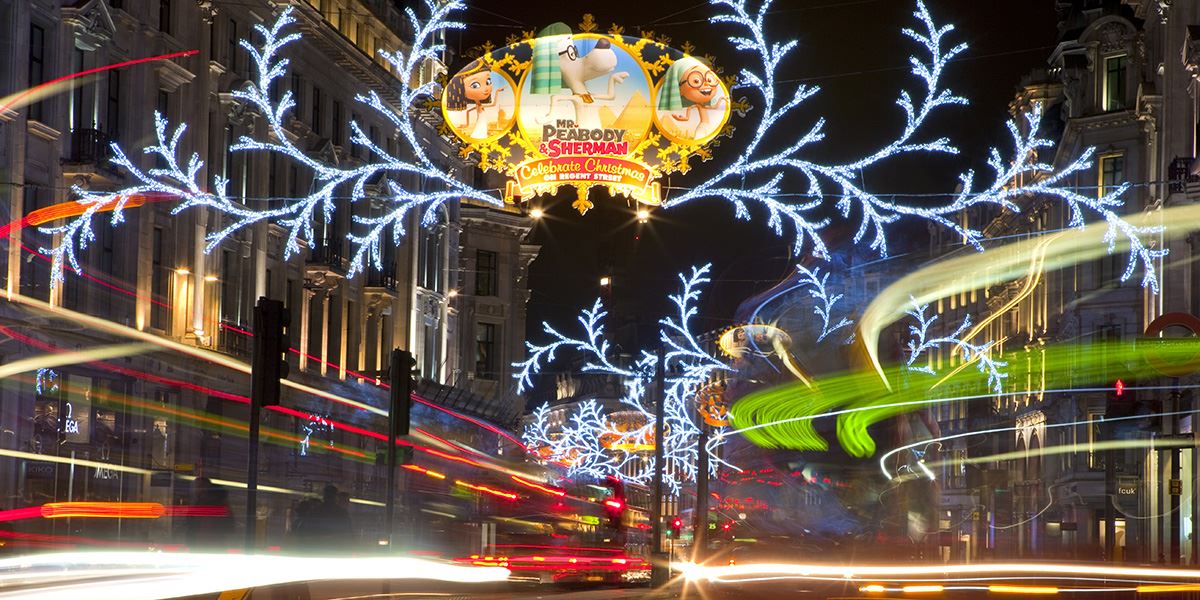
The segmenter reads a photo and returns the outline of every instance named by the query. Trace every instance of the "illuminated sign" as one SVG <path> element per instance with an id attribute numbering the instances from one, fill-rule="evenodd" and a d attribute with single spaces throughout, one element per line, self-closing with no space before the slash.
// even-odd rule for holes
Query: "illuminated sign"
<path id="1" fill-rule="evenodd" d="M 743 106 L 731 98 L 727 84 L 708 61 L 671 48 L 656 40 L 624 36 L 616 26 L 606 34 L 598 33 L 590 15 L 585 15 L 578 34 L 562 22 L 550 25 L 537 34 L 485 53 L 448 79 L 442 94 L 443 129 L 464 141 L 463 156 L 477 154 L 481 170 L 502 172 L 509 178 L 504 195 L 508 202 L 556 192 L 563 186 L 576 188 L 578 198 L 573 206 L 583 214 L 590 208 L 589 190 L 596 186 L 646 205 L 660 205 L 662 198 L 661 176 L 689 170 L 692 158 L 709 159 L 708 145 L 716 138 L 731 131 L 727 126 L 732 111 Z"/>
<path id="2" fill-rule="evenodd" d="M 80 424 L 79 420 L 74 418 L 74 409 L 70 401 L 64 403 L 65 413 L 63 423 L 63 433 L 70 435 L 77 435 L 81 433 Z"/>

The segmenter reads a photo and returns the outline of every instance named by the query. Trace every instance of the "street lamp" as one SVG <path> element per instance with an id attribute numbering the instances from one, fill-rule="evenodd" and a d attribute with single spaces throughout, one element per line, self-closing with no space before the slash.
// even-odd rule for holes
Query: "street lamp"
<path id="1" fill-rule="evenodd" d="M 607 276 L 602 276 L 599 281 L 599 282 L 602 287 L 606 287 L 610 286 L 612 282 L 611 277 Z"/>

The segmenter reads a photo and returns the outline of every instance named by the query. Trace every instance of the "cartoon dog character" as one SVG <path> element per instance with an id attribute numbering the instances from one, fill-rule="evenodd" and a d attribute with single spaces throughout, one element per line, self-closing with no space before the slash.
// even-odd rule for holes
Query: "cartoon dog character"
<path id="1" fill-rule="evenodd" d="M 574 108 L 576 126 L 584 128 L 602 128 L 598 108 L 595 104 L 595 100 L 612 100 L 616 97 L 615 86 L 625 81 L 630 75 L 626 72 L 613 73 L 618 59 L 610 41 L 601 38 L 586 55 L 581 56 L 568 26 L 562 23 L 555 23 L 543 29 L 535 42 L 530 91 L 534 94 L 551 94 L 549 110 L 541 122 L 550 122 L 558 104 L 571 104 Z M 602 95 L 590 93 L 586 83 L 609 74 L 607 94 Z M 570 90 L 570 94 L 558 93 L 564 88 Z"/>

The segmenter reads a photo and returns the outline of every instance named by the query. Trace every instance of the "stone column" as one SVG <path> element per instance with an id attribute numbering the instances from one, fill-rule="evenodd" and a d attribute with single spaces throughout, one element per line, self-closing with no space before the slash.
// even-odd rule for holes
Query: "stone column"
<path id="1" fill-rule="evenodd" d="M 345 380 L 347 368 L 350 358 L 347 353 L 349 346 L 348 340 L 350 319 L 347 313 L 348 295 L 349 289 L 344 287 L 341 293 L 337 294 L 336 300 L 338 309 L 336 314 L 340 322 L 333 324 L 340 333 L 339 338 L 338 359 L 338 376 L 339 380 Z"/>
<path id="2" fill-rule="evenodd" d="M 300 325 L 300 338 L 297 345 L 300 352 L 299 363 L 299 368 L 302 372 L 307 369 L 309 343 L 311 302 L 316 293 L 314 289 L 310 288 L 306 280 L 306 282 L 302 289 Z"/>
<path id="3" fill-rule="evenodd" d="M 330 299 L 330 295 L 333 291 L 331 287 L 324 290 L 322 301 L 321 326 L 321 336 L 320 357 L 321 363 L 319 371 L 322 376 L 327 375 L 328 369 L 329 327 L 330 323 L 329 313 Z"/>
<path id="4" fill-rule="evenodd" d="M 371 301 L 366 301 L 366 306 L 362 312 L 362 331 L 359 337 L 359 371 L 377 371 L 376 358 L 378 343 L 376 339 L 376 308 L 371 306 Z"/>
<path id="5" fill-rule="evenodd" d="M 205 289 L 206 260 L 205 245 L 208 211 L 203 206 L 196 209 L 193 237 L 192 260 L 192 278 L 193 308 L 191 319 L 191 332 L 194 336 L 196 345 L 205 345 L 206 333 L 204 329 Z"/>
<path id="6" fill-rule="evenodd" d="M 12 220 L 23 219 L 23 201 L 26 155 L 27 123 L 25 117 L 27 111 L 9 110 L 0 115 L 0 136 L 4 136 L 3 141 L 4 147 L 0 157 L 0 188 L 4 191 L 2 196 L 7 202 Z M 14 228 L 8 235 L 6 254 L 7 261 L 7 285 L 5 291 L 10 296 L 20 291 L 21 261 L 21 229 Z M 12 22 L 4 27 L 11 29 L 7 37 L 14 44 L 12 48 L 29 48 L 29 20 L 30 4 L 25 2 L 10 3 Z M 11 76 L 17 90 L 28 88 L 28 75 L 27 56 L 18 51 L 6 52 L 4 59 L 8 64 L 6 70 Z"/>

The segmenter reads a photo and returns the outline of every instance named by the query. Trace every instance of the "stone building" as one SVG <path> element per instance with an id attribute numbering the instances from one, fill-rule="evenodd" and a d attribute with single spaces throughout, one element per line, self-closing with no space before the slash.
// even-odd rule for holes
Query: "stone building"
<path id="1" fill-rule="evenodd" d="M 171 202 L 150 202 L 127 211 L 124 224 L 110 228 L 104 215 L 96 218 L 96 239 L 80 252 L 83 275 L 68 271 L 65 283 L 51 290 L 48 258 L 36 251 L 57 241 L 29 226 L 8 228 L 0 245 L 0 290 L 47 302 L 54 309 L 89 315 L 189 347 L 249 360 L 253 303 L 263 296 L 282 300 L 290 310 L 291 378 L 319 390 L 330 389 L 374 407 L 386 407 L 386 392 L 377 384 L 387 373 L 391 348 L 408 348 L 416 357 L 423 381 L 420 392 L 433 402 L 458 402 L 457 410 L 511 426 L 521 409 L 501 386 L 452 387 L 473 380 L 508 382 L 504 365 L 522 358 L 527 281 L 523 272 L 538 250 L 523 239 L 531 223 L 520 214 L 448 202 L 433 228 L 410 222 L 402 245 L 384 245 L 382 267 L 349 278 L 350 246 L 346 238 L 354 219 L 383 209 L 377 203 L 339 203 L 330 220 L 316 219 L 313 235 L 291 259 L 282 257 L 288 231 L 270 222 L 236 232 L 206 253 L 206 237 L 227 225 L 227 217 L 204 207 L 171 214 Z M 117 68 L 75 79 L 56 93 L 0 113 L 0 222 L 13 223 L 73 199 L 72 186 L 101 191 L 128 186 L 132 178 L 110 165 L 114 141 L 144 170 L 156 167 L 156 157 L 139 151 L 155 143 L 154 112 L 188 127 L 180 145 L 181 159 L 195 152 L 204 161 L 197 181 L 228 178 L 230 194 L 250 206 L 270 206 L 308 193 L 312 174 L 289 157 L 228 151 L 239 136 L 268 139 L 266 121 L 232 97 L 254 74 L 254 65 L 239 40 L 259 41 L 254 26 L 271 23 L 280 8 L 290 5 L 303 39 L 288 46 L 289 72 L 270 93 L 292 92 L 296 102 L 285 134 L 311 157 L 347 167 L 375 159 L 370 151 L 350 142 L 352 119 L 381 150 L 404 153 L 404 144 L 391 121 L 354 98 L 375 91 L 398 113 L 397 72 L 378 53 L 404 49 L 411 30 L 395 3 L 383 0 L 318 0 L 230 2 L 179 0 L 0 0 L 0 43 L 11 50 L 0 61 L 0 88 L 4 96 L 76 72 L 146 57 L 195 50 L 192 55 Z M 2 447 L 31 452 L 34 380 L 7 385 L 1 393 L 0 424 L 14 436 L 0 441 Z M 82 367 L 80 389 L 107 389 L 148 398 L 161 391 L 192 409 L 221 411 L 211 395 L 156 389 L 146 381 L 111 383 Z M 462 179 L 473 179 L 475 167 L 459 158 L 457 146 L 425 123 L 416 130 L 425 152 Z M 463 274 L 485 250 L 491 254 L 496 301 L 459 295 Z M 181 440 L 172 445 L 176 460 L 229 480 L 235 456 L 213 457 Z M 372 469 L 359 465 L 354 471 L 323 467 L 314 477 L 369 496 L 380 491 L 363 483 Z M 197 380 L 228 379 L 231 375 L 180 356 L 155 358 L 157 369 L 199 370 Z M 336 417 L 342 409 L 318 397 L 290 392 L 288 403 L 307 414 Z M 4 362 L 19 359 L 34 351 L 9 340 L 0 352 Z M 418 74 L 422 82 L 435 77 L 446 67 L 433 60 Z M 267 422 L 304 436 L 305 422 L 273 422 Z M 343 416 L 349 421 L 379 429 L 372 415 Z M 163 435 L 175 435 L 175 422 L 163 422 Z M 234 394 L 249 382 L 228 380 Z M 492 344 L 481 362 L 481 338 Z M 89 440 L 79 439 L 78 453 L 88 452 Z M 8 478 L 25 467 L 10 465 Z M 308 478 L 297 471 L 281 477 Z"/>
<path id="2" fill-rule="evenodd" d="M 1170 255 L 1158 264 L 1160 295 L 1139 286 L 1140 273 L 1122 282 L 1127 255 L 1121 251 L 1059 269 L 1034 270 L 1016 281 L 942 299 L 937 308 L 945 323 L 958 323 L 964 315 L 995 316 L 975 340 L 996 340 L 995 350 L 1015 358 L 1003 394 L 989 402 L 951 403 L 935 408 L 943 435 L 994 428 L 1006 430 L 983 441 L 968 436 L 945 444 L 941 455 L 952 462 L 943 473 L 941 525 L 951 531 L 943 545 L 949 558 L 971 560 L 993 556 L 1055 556 L 1153 562 L 1200 561 L 1194 529 L 1196 476 L 1194 450 L 1147 449 L 1150 438 L 1194 432 L 1192 416 L 1185 414 L 1192 400 L 1181 390 L 1193 377 L 1118 382 L 1126 365 L 1108 364 L 1104 381 L 1075 386 L 1069 393 L 1046 388 L 1046 371 L 1064 367 L 1046 363 L 1046 346 L 1073 344 L 1084 349 L 1108 342 L 1135 343 L 1154 319 L 1171 312 L 1197 313 L 1199 302 L 1195 237 L 1168 242 Z M 1071 0 L 1058 2 L 1059 39 L 1046 68 L 1027 75 L 1010 107 L 1014 117 L 1036 108 L 1044 114 L 1041 135 L 1056 144 L 1039 152 L 1038 159 L 1062 168 L 1089 147 L 1095 147 L 1094 165 L 1071 182 L 1080 192 L 1098 197 L 1127 181 L 1132 185 L 1124 195 L 1126 215 L 1194 203 L 1198 122 L 1196 25 L 1200 22 L 1200 6 L 1193 2 Z M 1067 229 L 1070 217 L 1060 200 L 1035 196 L 1018 199 L 1022 212 L 975 211 L 963 217 L 991 237 L 1018 238 Z M 970 466 L 958 460 L 1008 452 L 1025 452 L 1025 457 Z M 936 232 L 930 246 L 934 254 L 948 253 L 959 240 Z M 1141 441 L 1141 447 L 1102 451 L 1097 444 L 1111 440 Z M 1181 479 L 1181 493 L 1171 494 L 1170 479 Z M 1123 390 L 1132 385 L 1164 387 L 1156 390 Z M 1145 240 L 1160 247 L 1162 239 Z"/>

